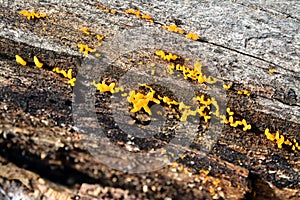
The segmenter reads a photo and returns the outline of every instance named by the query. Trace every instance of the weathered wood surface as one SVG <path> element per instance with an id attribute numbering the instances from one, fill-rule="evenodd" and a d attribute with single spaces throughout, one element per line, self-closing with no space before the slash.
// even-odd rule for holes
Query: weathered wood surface
<path id="1" fill-rule="evenodd" d="M 136 2 L 126 1 L 109 3 L 105 1 L 63 1 L 50 0 L 41 2 L 24 0 L 23 5 L 17 1 L 1 1 L 0 26 L 0 150 L 0 197 L 6 199 L 14 198 L 29 199 L 61 199 L 74 198 L 80 199 L 161 199 L 169 198 L 178 199 L 209 199 L 214 198 L 237 199 L 299 199 L 299 168 L 300 164 L 299 151 L 292 151 L 288 146 L 278 150 L 276 143 L 267 140 L 264 134 L 265 127 L 280 132 L 287 138 L 300 140 L 300 76 L 299 35 L 300 5 L 297 1 L 276 3 L 277 1 L 200 1 L 142 1 Z M 100 66 L 92 64 L 103 60 L 92 55 L 86 57 L 78 51 L 77 43 L 83 43 L 96 48 L 98 43 L 94 35 L 88 35 L 79 30 L 82 27 L 88 27 L 93 34 L 106 35 L 98 49 L 101 54 L 114 61 L 112 70 L 107 74 L 118 80 L 129 69 L 139 68 L 140 60 L 146 65 L 157 61 L 153 53 L 161 49 L 186 57 L 200 58 L 204 66 L 216 71 L 217 78 L 227 83 L 234 83 L 232 88 L 224 93 L 226 106 L 232 108 L 239 117 L 252 124 L 252 130 L 245 132 L 239 128 L 224 126 L 210 152 L 203 157 L 203 139 L 198 135 L 192 145 L 187 147 L 175 146 L 186 150 L 184 158 L 177 161 L 192 173 L 174 172 L 170 165 L 152 172 L 132 174 L 112 169 L 104 164 L 90 151 L 99 141 L 90 141 L 87 134 L 82 133 L 77 124 L 94 125 L 88 113 L 92 112 L 96 113 L 101 125 L 112 140 L 122 146 L 128 147 L 128 136 L 114 126 L 108 95 L 97 94 L 98 100 L 93 111 L 83 106 L 86 102 L 76 103 L 74 108 L 74 97 L 85 96 L 84 83 L 77 82 L 75 88 L 68 85 L 66 79 L 51 71 L 56 66 L 66 70 L 71 68 L 79 75 L 88 75 L 87 80 L 97 78 L 97 74 L 87 74 L 90 69 L 101 71 L 104 63 Z M 173 33 L 160 27 L 176 23 L 180 28 L 199 34 L 201 38 L 197 41 L 186 39 L 184 35 Z M 47 14 L 48 19 L 28 20 L 17 12 L 23 9 L 36 11 Z M 154 18 L 154 24 L 123 12 L 130 8 L 138 9 Z M 179 91 L 187 91 L 185 80 L 157 77 L 161 81 L 172 85 Z M 151 140 L 144 143 L 136 139 L 136 146 L 143 150 L 165 142 Z M 15 54 L 21 55 L 29 63 L 25 68 L 15 62 Z M 209 87 L 188 83 L 195 90 L 212 94 Z M 135 76 L 146 80 L 151 79 L 146 67 L 145 71 L 135 71 Z M 103 158 L 115 163 L 124 161 L 122 157 L 103 154 Z M 34 67 L 33 58 L 36 54 L 46 65 L 41 69 Z M 117 14 L 108 13 L 96 7 L 101 6 L 118 10 Z M 238 95 L 236 91 L 248 89 L 251 93 L 250 97 Z M 208 175 L 198 173 L 200 169 L 211 171 Z M 276 70 L 275 74 L 268 73 L 271 68 Z M 118 119 L 119 123 L 126 122 L 125 118 Z M 78 118 L 79 114 L 86 118 Z"/>

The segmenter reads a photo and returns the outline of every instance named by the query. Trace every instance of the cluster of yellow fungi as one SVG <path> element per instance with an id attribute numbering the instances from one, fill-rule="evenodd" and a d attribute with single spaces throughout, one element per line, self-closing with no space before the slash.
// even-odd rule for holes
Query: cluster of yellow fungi
<path id="1" fill-rule="evenodd" d="M 24 16 L 27 17 L 28 21 L 29 20 L 36 18 L 38 19 L 41 18 L 45 18 L 46 16 L 46 14 L 40 14 L 33 11 L 29 12 L 31 11 L 21 10 L 23 11 L 19 11 L 19 15 L 20 14 Z"/>
<path id="2" fill-rule="evenodd" d="M 52 71 L 56 73 L 61 74 L 65 77 L 69 79 L 67 83 L 74 87 L 76 79 L 76 78 L 72 76 L 72 69 L 70 69 L 66 72 L 65 70 L 59 69 L 58 67 L 54 67 Z M 16 55 L 15 58 L 17 63 L 23 66 L 26 66 L 27 64 L 27 63 L 20 55 Z M 33 61 L 34 59 L 35 66 L 38 68 L 42 68 L 44 64 L 41 62 L 40 61 L 37 56 L 34 56 Z"/>

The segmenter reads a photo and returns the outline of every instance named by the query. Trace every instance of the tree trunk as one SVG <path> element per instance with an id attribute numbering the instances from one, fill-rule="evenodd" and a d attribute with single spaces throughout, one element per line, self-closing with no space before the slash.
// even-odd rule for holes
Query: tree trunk
<path id="1" fill-rule="evenodd" d="M 0 199 L 300 199 L 299 173 L 300 109 L 299 23 L 300 17 L 298 2 L 254 1 L 167 1 L 111 2 L 90 0 L 86 1 L 63 1 L 49 0 L 41 2 L 28 1 L 20 2 L 3 0 L 0 9 L 0 144 Z M 251 129 L 244 131 L 242 125 L 235 127 L 231 123 L 224 124 L 216 114 L 208 123 L 201 117 L 188 117 L 187 121 L 179 121 L 184 112 L 177 105 L 169 106 L 160 99 L 160 105 L 150 102 L 151 116 L 144 110 L 135 113 L 131 112 L 132 106 L 124 95 L 132 90 L 145 94 L 155 91 L 155 99 L 165 96 L 187 105 L 194 104 L 191 98 L 205 94 L 205 98 L 215 98 L 220 108 L 220 113 L 226 115 L 226 107 L 234 112 L 234 121 L 246 120 L 247 124 L 251 124 Z M 198 59 L 202 66 L 202 74 L 217 78 L 216 84 L 202 83 L 184 77 L 179 69 L 172 74 L 167 66 L 171 64 L 193 68 Z M 91 82 L 101 83 L 103 79 L 108 84 L 115 82 L 117 88 L 124 86 L 125 90 L 113 93 L 96 91 Z M 52 70 L 57 67 L 67 72 L 72 68 L 72 77 L 76 77 L 75 86 L 71 86 L 69 78 Z M 18 12 L 22 10 L 34 11 L 47 17 L 29 19 Z M 180 57 L 169 61 L 160 59 L 155 53 L 160 50 Z M 265 136 L 266 128 L 274 135 L 277 130 L 280 137 L 272 141 Z M 16 62 L 16 55 L 21 56 L 27 63 L 25 67 Z M 35 66 L 34 55 L 44 64 L 41 68 Z M 189 33 L 196 33 L 200 38 L 188 39 Z M 80 44 L 90 47 L 80 52 Z M 280 146 L 280 139 L 283 135 L 286 143 Z M 218 110 L 211 105 L 212 113 Z M 223 85 L 229 85 L 230 89 L 224 89 Z"/>

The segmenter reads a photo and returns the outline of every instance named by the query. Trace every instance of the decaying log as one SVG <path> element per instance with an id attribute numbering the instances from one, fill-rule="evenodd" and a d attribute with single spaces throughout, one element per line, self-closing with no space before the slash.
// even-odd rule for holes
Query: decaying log
<path id="1" fill-rule="evenodd" d="M 7 1 L 3 0 L 0 9 L 0 179 L 0 199 L 198 199 L 300 199 L 299 149 L 295 146 L 300 140 L 300 58 L 299 54 L 300 4 L 296 1 L 287 3 L 274 1 L 188 1 L 133 1 L 111 2 L 90 0 L 86 1 L 59 1 L 53 0 L 41 1 Z M 111 82 L 118 81 L 138 88 L 138 83 L 151 83 L 157 93 L 183 100 L 189 99 L 193 95 L 205 94 L 216 98 L 224 111 L 228 106 L 235 114 L 235 120 L 245 119 L 251 126 L 250 130 L 217 123 L 209 126 L 203 120 L 197 121 L 197 131 L 193 130 L 195 123 L 188 124 L 177 137 L 179 142 L 168 145 L 174 152 L 165 152 L 165 160 L 156 162 L 167 164 L 153 171 L 148 156 L 139 164 L 120 154 L 111 155 L 110 142 L 127 151 L 145 152 L 162 148 L 168 144 L 179 126 L 173 111 L 166 106 L 164 113 L 166 120 L 160 133 L 156 132 L 159 124 L 149 125 L 156 137 L 143 138 L 144 131 L 137 131 L 133 137 L 121 128 L 139 122 L 139 128 L 147 125 L 151 116 L 153 123 L 163 121 L 158 115 L 149 116 L 144 112 L 126 115 L 117 113 L 129 113 L 130 107 L 126 99 L 97 91 L 89 85 L 93 80 L 102 81 L 101 77 Z M 154 53 L 159 50 L 181 56 L 175 63 L 189 66 L 199 58 L 204 72 L 218 78 L 219 85 L 202 84 L 172 76 L 164 70 L 168 63 L 158 58 Z M 264 132 L 267 128 L 273 133 L 278 132 L 293 143 L 294 149 L 289 144 L 279 148 L 275 141 L 268 140 Z M 63 75 L 52 72 L 56 66 L 66 71 L 72 69 L 77 79 L 74 88 Z M 33 11 L 46 14 L 46 18 L 29 20 L 18 12 L 22 10 Z M 117 169 L 124 163 L 145 169 L 146 173 L 134 173 L 135 168 L 123 170 Z M 84 44 L 97 50 L 86 55 L 79 51 L 78 44 Z M 181 34 L 167 29 L 172 23 L 186 32 Z M 27 63 L 26 67 L 16 63 L 15 55 L 20 55 Z M 199 39 L 193 40 L 185 38 L 190 31 L 199 35 Z M 42 68 L 35 67 L 34 55 L 44 64 Z M 100 126 L 105 138 L 92 134 Z M 140 14 L 125 14 L 128 9 L 140 10 Z M 184 151 L 183 155 L 173 159 L 175 150 Z M 237 93 L 246 90 L 250 92 L 250 96 Z M 223 84 L 232 85 L 228 91 L 223 88 Z M 211 137 L 206 131 L 213 128 Z M 143 14 L 151 15 L 151 20 L 147 19 Z M 159 66 L 152 68 L 152 62 Z M 106 37 L 99 40 L 97 35 Z M 191 139 L 186 145 L 185 138 Z M 89 31 L 81 31 L 86 26 Z"/>

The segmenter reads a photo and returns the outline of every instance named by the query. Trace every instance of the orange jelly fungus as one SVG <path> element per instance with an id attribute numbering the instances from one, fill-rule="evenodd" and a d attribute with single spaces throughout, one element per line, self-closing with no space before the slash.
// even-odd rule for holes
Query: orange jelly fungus
<path id="1" fill-rule="evenodd" d="M 26 17 L 27 17 L 28 21 L 29 20 L 36 18 L 38 19 L 41 18 L 45 18 L 46 16 L 46 14 L 42 14 L 36 13 L 33 11 L 30 12 L 25 10 L 21 10 L 23 11 L 19 11 L 19 15 L 20 14 Z"/>
<path id="2" fill-rule="evenodd" d="M 16 58 L 16 62 L 22 65 L 22 66 L 26 66 L 27 63 L 21 56 L 17 55 L 14 57 Z"/>
<path id="3" fill-rule="evenodd" d="M 157 104 L 160 104 L 160 102 L 158 99 L 154 98 L 155 91 L 151 88 L 148 88 L 151 90 L 145 95 L 139 92 L 131 91 L 128 98 L 127 97 L 128 102 L 132 103 L 133 105 L 133 110 L 132 108 L 130 112 L 137 112 L 141 110 L 143 108 L 145 112 L 147 112 L 150 116 L 152 113 L 148 105 L 149 102 L 153 102 Z"/>

